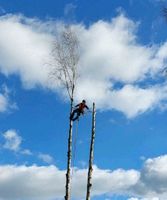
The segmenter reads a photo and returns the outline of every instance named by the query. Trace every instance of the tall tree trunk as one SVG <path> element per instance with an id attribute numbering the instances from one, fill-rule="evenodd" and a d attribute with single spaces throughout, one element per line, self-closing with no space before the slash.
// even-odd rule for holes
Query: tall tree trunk
<path id="1" fill-rule="evenodd" d="M 64 200 L 70 200 L 70 192 L 71 176 L 71 168 L 72 152 L 72 134 L 73 122 L 70 118 L 69 129 L 68 144 L 67 160 L 67 165 L 66 180 L 66 184 L 65 189 L 66 187 L 66 192 L 64 193 L 66 193 L 64 198 L 66 199 Z M 71 100 L 70 111 L 70 115 L 71 115 L 73 107 L 73 97 Z"/>
<path id="2" fill-rule="evenodd" d="M 92 128 L 91 141 L 90 148 L 89 163 L 88 175 L 87 184 L 87 189 L 86 200 L 90 200 L 90 193 L 92 185 L 92 181 L 91 183 L 92 179 L 93 165 L 94 153 L 94 149 L 95 133 L 95 113 L 96 115 L 95 110 L 95 103 L 93 103 L 93 107 L 92 120 Z"/>

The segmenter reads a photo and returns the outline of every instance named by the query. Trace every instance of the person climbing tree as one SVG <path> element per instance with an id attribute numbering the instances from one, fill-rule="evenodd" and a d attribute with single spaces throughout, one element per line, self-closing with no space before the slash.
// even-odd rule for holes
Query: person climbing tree
<path id="1" fill-rule="evenodd" d="M 86 104 L 86 101 L 85 100 L 81 100 L 83 101 L 75 106 L 76 109 L 74 109 L 70 116 L 70 119 L 74 121 L 78 119 L 79 119 L 80 115 L 82 114 L 83 115 L 84 114 L 84 110 L 85 108 L 89 110 L 89 108 Z M 75 116 L 76 113 L 76 118 Z"/>

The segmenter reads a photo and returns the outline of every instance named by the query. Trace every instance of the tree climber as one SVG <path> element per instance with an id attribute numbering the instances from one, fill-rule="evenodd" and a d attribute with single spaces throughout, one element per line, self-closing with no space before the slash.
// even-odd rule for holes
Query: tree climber
<path id="1" fill-rule="evenodd" d="M 73 121 L 77 120 L 77 118 L 78 120 L 81 114 L 83 115 L 84 114 L 84 110 L 85 108 L 88 109 L 90 108 L 86 105 L 86 101 L 85 100 L 81 100 L 83 101 L 75 106 L 76 109 L 74 109 L 70 116 L 70 119 Z M 76 117 L 73 116 L 76 114 Z"/>

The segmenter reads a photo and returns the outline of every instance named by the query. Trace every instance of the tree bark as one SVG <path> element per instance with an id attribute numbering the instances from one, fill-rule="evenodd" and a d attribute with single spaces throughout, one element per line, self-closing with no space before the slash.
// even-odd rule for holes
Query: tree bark
<path id="1" fill-rule="evenodd" d="M 94 149 L 95 133 L 95 113 L 96 115 L 95 110 L 95 103 L 93 103 L 93 107 L 92 120 L 92 126 L 91 141 L 90 148 L 89 163 L 88 175 L 87 184 L 87 189 L 86 200 L 90 200 L 90 195 L 92 184 L 91 180 L 92 181 L 93 165 L 94 153 Z"/>
<path id="2" fill-rule="evenodd" d="M 70 200 L 70 193 L 71 177 L 71 168 L 72 152 L 72 134 L 73 122 L 70 118 L 69 129 L 68 144 L 67 160 L 67 165 L 66 180 L 66 184 L 65 189 L 66 187 L 65 198 L 64 196 L 65 200 Z M 72 112 L 73 106 L 73 99 L 71 99 L 70 112 L 70 117 Z"/>

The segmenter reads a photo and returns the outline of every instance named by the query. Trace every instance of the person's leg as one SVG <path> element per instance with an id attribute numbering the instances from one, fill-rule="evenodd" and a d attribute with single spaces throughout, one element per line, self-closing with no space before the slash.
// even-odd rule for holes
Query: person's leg
<path id="1" fill-rule="evenodd" d="M 73 118 L 75 114 L 75 113 L 79 112 L 77 110 L 79 109 L 75 109 L 74 111 L 73 109 L 72 115 L 71 113 L 70 119 L 73 120 Z"/>
<path id="2" fill-rule="evenodd" d="M 77 112 L 77 116 L 76 117 L 72 119 L 74 121 L 78 119 L 79 119 L 80 115 L 81 114 L 79 110 L 77 110 L 76 114 Z"/>

